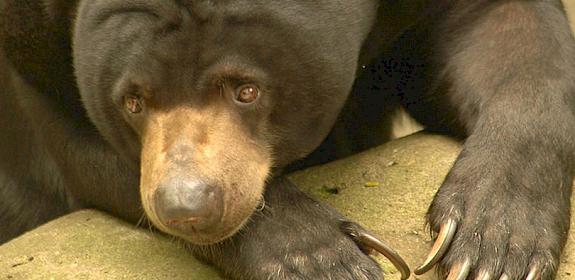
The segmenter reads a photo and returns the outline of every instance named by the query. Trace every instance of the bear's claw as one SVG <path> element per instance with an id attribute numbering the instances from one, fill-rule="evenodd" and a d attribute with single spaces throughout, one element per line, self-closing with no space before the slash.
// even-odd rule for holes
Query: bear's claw
<path id="1" fill-rule="evenodd" d="M 428 256 L 424 262 L 413 272 L 417 275 L 421 275 L 429 271 L 443 256 L 446 252 L 456 232 L 457 226 L 457 222 L 450 218 L 447 222 L 441 225 L 439 233 L 435 242 Z"/>
<path id="2" fill-rule="evenodd" d="M 386 257 L 398 270 L 401 274 L 401 279 L 404 280 L 409 278 L 410 274 L 410 270 L 408 265 L 398 253 L 391 247 L 387 244 L 376 237 L 371 233 L 364 229 L 356 223 L 346 221 L 342 221 L 341 225 L 341 229 L 355 240 L 357 244 L 361 246 L 364 251 L 370 251 L 374 250 L 380 253 Z"/>
<path id="3" fill-rule="evenodd" d="M 470 271 L 470 263 L 469 259 L 467 259 L 462 263 L 460 264 L 455 266 L 455 269 L 451 270 L 448 277 L 447 276 L 447 280 L 463 280 L 467 279 L 468 276 Z"/>
<path id="4" fill-rule="evenodd" d="M 429 271 L 444 255 L 449 247 L 457 229 L 457 221 L 450 219 L 441 225 L 437 238 L 429 254 L 424 262 L 413 272 L 417 275 L 423 274 Z M 450 271 L 447 280 L 463 280 L 468 279 L 471 268 L 471 263 L 468 258 L 461 263 L 454 266 Z M 541 275 L 541 271 L 538 266 L 533 266 L 525 278 L 525 280 L 531 280 L 540 279 Z M 487 280 L 496 279 L 487 273 L 481 273 L 474 279 L 479 280 Z M 499 278 L 499 280 L 509 280 L 509 278 L 504 272 Z M 394 261 L 384 253 L 379 251 L 391 260 Z M 394 264 L 399 270 L 399 266 L 394 263 Z M 402 276 L 404 275 L 402 271 Z"/>
<path id="5" fill-rule="evenodd" d="M 531 280 L 540 279 L 540 275 L 541 273 L 538 267 L 539 266 L 536 266 L 532 268 L 526 278 L 526 280 Z"/>

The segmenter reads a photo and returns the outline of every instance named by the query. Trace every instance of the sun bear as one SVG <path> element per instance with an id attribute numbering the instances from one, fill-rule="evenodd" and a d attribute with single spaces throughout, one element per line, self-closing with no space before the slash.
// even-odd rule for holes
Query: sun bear
<path id="1" fill-rule="evenodd" d="M 135 223 L 145 216 L 158 229 L 184 240 L 198 257 L 215 265 L 232 279 L 382 279 L 381 269 L 365 252 L 375 242 L 366 230 L 298 191 L 296 187 L 281 176 L 287 171 L 329 161 L 384 142 L 386 115 L 400 105 L 429 130 L 462 138 L 463 149 L 429 209 L 428 221 L 437 238 L 429 256 L 415 272 L 421 275 L 437 265 L 442 276 L 451 279 L 553 279 L 569 228 L 571 186 L 575 169 L 575 42 L 560 1 L 467 0 L 457 1 L 325 0 L 321 1 L 175 0 L 75 0 L 2 0 L 0 8 L 0 243 L 44 222 L 80 208 L 94 207 Z"/>

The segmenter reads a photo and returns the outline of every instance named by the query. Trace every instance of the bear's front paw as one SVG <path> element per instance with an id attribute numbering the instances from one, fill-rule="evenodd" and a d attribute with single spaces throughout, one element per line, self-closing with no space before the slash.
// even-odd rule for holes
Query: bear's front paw
<path id="1" fill-rule="evenodd" d="M 536 182 L 523 180 L 513 172 L 508 172 L 505 179 L 486 176 L 476 184 L 471 184 L 462 178 L 473 178 L 473 175 L 461 176 L 456 168 L 452 173 L 435 198 L 429 210 L 428 217 L 432 230 L 438 233 L 430 254 L 421 266 L 415 270 L 416 275 L 424 273 L 437 264 L 441 275 L 450 279 L 506 279 L 551 279 L 555 276 L 561 252 L 569 227 L 569 196 L 566 188 L 558 188 L 561 184 L 555 186 L 528 184 Z"/>
<path id="2" fill-rule="evenodd" d="M 303 230 L 275 236 L 265 243 L 267 244 L 259 254 L 264 257 L 261 261 L 262 266 L 257 278 L 262 279 L 383 279 L 382 272 L 377 263 L 363 252 L 347 234 L 335 227 L 331 228 L 325 227 L 321 233 Z"/>
<path id="3" fill-rule="evenodd" d="M 303 229 L 276 235 L 266 243 L 271 245 L 263 247 L 266 252 L 259 252 L 266 258 L 262 260 L 262 269 L 257 279 L 375 279 L 383 279 L 382 271 L 376 262 L 367 255 L 371 252 L 377 251 L 388 257 L 401 273 L 403 279 L 408 279 L 410 271 L 407 265 L 395 251 L 355 223 L 340 220 L 339 228 L 333 224 L 324 224 L 322 229 L 314 232 Z"/>
<path id="4" fill-rule="evenodd" d="M 268 188 L 265 195 L 265 208 L 253 214 L 247 225 L 233 237 L 219 244 L 196 248 L 199 256 L 215 264 L 229 277 L 233 279 L 364 279 L 383 279 L 381 268 L 367 253 L 374 250 L 382 253 L 394 263 L 405 279 L 409 276 L 409 269 L 403 260 L 391 249 L 357 224 L 345 221 L 336 211 L 311 199 L 299 191 L 289 181 L 276 179 Z"/>

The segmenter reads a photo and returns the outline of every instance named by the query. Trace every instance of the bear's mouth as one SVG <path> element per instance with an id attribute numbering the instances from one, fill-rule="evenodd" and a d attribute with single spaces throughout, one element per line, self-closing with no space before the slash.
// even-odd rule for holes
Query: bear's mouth
<path id="1" fill-rule="evenodd" d="M 200 245 L 216 243 L 231 236 L 241 228 L 261 202 L 265 183 L 272 164 L 270 154 L 264 145 L 258 145 L 240 125 L 236 123 L 236 118 L 224 111 L 216 114 L 184 107 L 168 111 L 148 112 L 145 128 L 142 138 L 141 173 L 140 188 L 143 205 L 147 215 L 154 225 L 164 232 L 180 237 L 189 242 Z"/>

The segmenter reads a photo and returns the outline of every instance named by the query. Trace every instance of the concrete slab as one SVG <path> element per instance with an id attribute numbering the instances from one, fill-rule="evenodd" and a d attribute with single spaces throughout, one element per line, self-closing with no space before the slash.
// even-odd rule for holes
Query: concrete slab
<path id="1" fill-rule="evenodd" d="M 293 175 L 292 180 L 305 191 L 340 210 L 343 214 L 365 226 L 384 239 L 400 252 L 412 269 L 418 266 L 425 257 L 431 245 L 431 238 L 426 230 L 424 216 L 433 197 L 460 151 L 460 144 L 447 137 L 420 133 L 390 142 L 385 145 L 347 159 L 302 171 Z M 560 267 L 557 279 L 562 280 L 575 279 L 575 237 L 571 233 Z M 399 273 L 383 258 L 377 258 L 383 266 L 388 279 L 399 279 Z M 425 275 L 411 278 L 416 279 L 436 280 L 435 273 L 431 272 Z M 328 189 L 338 188 L 338 195 L 333 195 Z M 571 222 L 574 229 L 575 218 Z"/>
<path id="2" fill-rule="evenodd" d="M 103 213 L 91 209 L 71 214 L 46 224 L 0 247 L 0 279 L 38 279 L 71 280 L 94 279 L 207 279 L 220 279 L 216 271 L 209 266 L 201 264 L 170 238 L 132 225 Z"/>
<path id="3" fill-rule="evenodd" d="M 356 156 L 293 174 L 291 178 L 306 192 L 338 209 L 352 219 L 362 224 L 392 244 L 405 258 L 413 269 L 424 257 L 431 244 L 429 235 L 425 230 L 424 214 L 435 192 L 450 168 L 460 149 L 459 143 L 445 137 L 420 133 L 415 135 L 400 139 Z M 131 225 L 96 211 L 81 211 L 47 224 L 0 247 L 0 279 L 220 279 L 215 270 L 197 261 L 175 242 L 164 236 Z M 575 279 L 575 237 L 571 235 L 561 264 L 558 280 Z M 383 267 L 388 279 L 400 279 L 397 271 L 381 257 L 376 257 Z M 429 274 L 414 279 L 435 279 L 433 272 Z M 338 189 L 337 194 L 333 194 L 333 189 Z"/>

